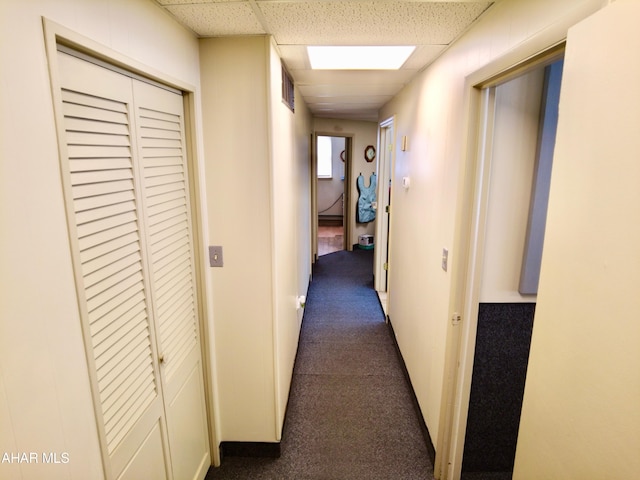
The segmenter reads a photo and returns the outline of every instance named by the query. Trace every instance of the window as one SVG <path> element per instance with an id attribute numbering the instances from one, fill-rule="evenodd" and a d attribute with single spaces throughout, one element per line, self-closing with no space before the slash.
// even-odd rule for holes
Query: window
<path id="1" fill-rule="evenodd" d="M 317 136 L 317 172 L 318 178 L 332 178 L 332 146 L 331 137 L 325 136 Z"/>

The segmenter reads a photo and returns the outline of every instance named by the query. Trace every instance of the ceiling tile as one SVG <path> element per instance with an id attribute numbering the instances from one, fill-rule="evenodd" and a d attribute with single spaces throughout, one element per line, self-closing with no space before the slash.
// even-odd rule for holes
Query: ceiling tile
<path id="1" fill-rule="evenodd" d="M 305 45 L 279 45 L 278 49 L 288 70 L 299 70 L 310 69 L 310 63 Z"/>
<path id="2" fill-rule="evenodd" d="M 447 47 L 446 45 L 419 45 L 402 67 L 402 69 L 415 70 L 419 70 L 423 68 L 434 61 Z"/>
<path id="3" fill-rule="evenodd" d="M 371 1 L 326 1 L 310 0 L 302 2 L 258 2 L 258 6 L 263 13 L 269 29 L 279 44 L 342 45 L 374 45 L 382 43 L 388 45 L 448 44 L 462 32 L 489 6 L 491 2 L 459 2 L 445 3 L 441 2 Z"/>
<path id="4" fill-rule="evenodd" d="M 225 3 L 238 2 L 238 0 L 154 0 L 159 4 L 163 6 L 174 5 L 185 5 L 189 4 L 198 5 L 202 5 L 210 3 Z M 247 1 L 245 0 L 239 0 L 242 1 Z"/>
<path id="5" fill-rule="evenodd" d="M 384 71 L 358 70 L 359 71 L 331 70 L 292 70 L 291 73 L 297 85 L 316 84 L 328 85 L 335 84 L 356 85 L 379 84 L 398 84 L 403 85 L 408 83 L 417 71 L 406 70 Z"/>
<path id="6" fill-rule="evenodd" d="M 265 30 L 255 16 L 249 4 L 244 2 L 215 2 L 217 3 L 173 5 L 168 5 L 164 7 L 180 22 L 188 26 L 200 36 L 244 35 L 265 34 Z"/>
<path id="7" fill-rule="evenodd" d="M 305 94 L 304 100 L 309 104 L 316 103 L 327 103 L 327 101 L 345 103 L 352 103 L 373 104 L 383 102 L 387 102 L 393 98 L 393 95 L 342 95 L 338 94 L 330 96 L 318 96 Z"/>
<path id="8" fill-rule="evenodd" d="M 378 112 L 379 108 L 363 108 L 359 105 L 353 106 L 354 105 L 331 104 L 324 107 L 313 110 L 312 111 L 315 117 L 322 118 L 336 118 L 354 120 L 378 122 Z"/>
<path id="9" fill-rule="evenodd" d="M 356 84 L 349 85 L 337 84 L 328 84 L 300 85 L 299 90 L 305 97 L 309 96 L 318 97 L 341 96 L 341 97 L 350 96 L 370 96 L 393 95 L 405 85 L 398 82 L 398 84 L 390 83 L 380 84 L 376 83 Z"/>

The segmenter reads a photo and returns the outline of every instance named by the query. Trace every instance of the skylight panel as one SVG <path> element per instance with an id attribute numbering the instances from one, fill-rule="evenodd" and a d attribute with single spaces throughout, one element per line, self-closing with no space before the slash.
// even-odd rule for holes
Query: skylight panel
<path id="1" fill-rule="evenodd" d="M 312 69 L 337 70 L 397 70 L 403 65 L 416 48 L 415 46 L 308 46 L 307 49 Z"/>

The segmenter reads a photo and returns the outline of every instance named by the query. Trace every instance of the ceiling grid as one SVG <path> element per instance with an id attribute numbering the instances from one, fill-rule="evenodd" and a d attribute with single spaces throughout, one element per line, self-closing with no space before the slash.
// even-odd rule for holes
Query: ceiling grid
<path id="1" fill-rule="evenodd" d="M 160 0 L 154 0 L 179 22 L 201 37 L 244 35 L 272 35 L 277 45 L 283 61 L 313 115 L 317 116 L 377 121 L 377 111 L 397 93 L 419 72 L 435 60 L 448 46 L 474 23 L 494 2 L 473 0 L 432 1 L 428 0 Z M 401 69 L 384 71 L 323 71 L 311 69 L 306 50 L 307 45 L 415 45 L 417 48 Z"/>

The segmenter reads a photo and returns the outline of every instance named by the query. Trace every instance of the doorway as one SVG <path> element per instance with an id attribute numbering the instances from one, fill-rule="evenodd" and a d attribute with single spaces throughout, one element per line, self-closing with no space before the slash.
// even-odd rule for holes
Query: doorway
<path id="1" fill-rule="evenodd" d="M 470 192 L 467 232 L 469 256 L 462 268 L 464 281 L 460 286 L 462 322 L 450 351 L 455 359 L 449 368 L 456 369 L 450 414 L 452 440 L 448 443 L 446 479 L 473 478 L 479 474 L 491 474 L 498 478 L 511 478 L 514 459 L 536 301 L 537 285 L 544 232 L 562 69 L 562 47 L 550 54 L 542 55 L 537 62 L 512 74 L 475 87 L 479 128 L 470 183 Z M 457 331 L 455 320 L 452 331 Z"/>
<path id="2" fill-rule="evenodd" d="M 349 227 L 350 223 L 349 206 L 349 173 L 351 142 L 350 137 L 328 135 L 317 133 L 315 140 L 315 172 L 314 176 L 316 183 L 316 212 L 315 216 L 317 221 L 317 246 L 316 257 L 348 249 Z"/>

